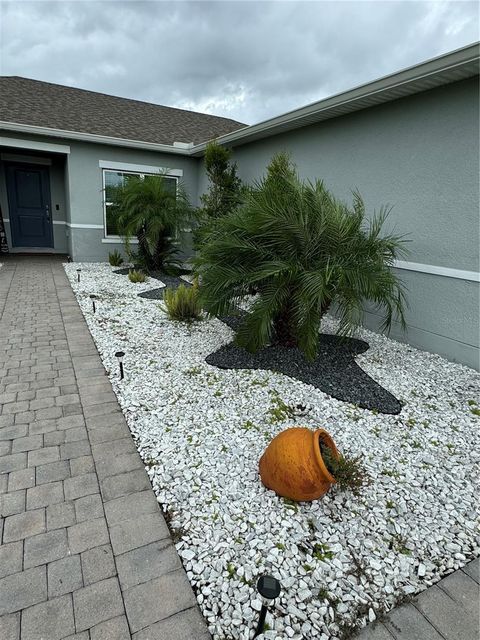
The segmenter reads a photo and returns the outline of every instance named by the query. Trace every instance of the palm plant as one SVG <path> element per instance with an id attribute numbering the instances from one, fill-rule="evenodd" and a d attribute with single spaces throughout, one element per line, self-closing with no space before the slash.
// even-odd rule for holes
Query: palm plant
<path id="1" fill-rule="evenodd" d="M 348 336 L 361 321 L 365 302 L 370 301 L 384 313 L 383 329 L 388 329 L 396 316 L 404 326 L 405 295 L 402 285 L 391 269 L 395 260 L 403 251 L 404 238 L 391 234 L 380 235 L 389 210 L 384 207 L 368 221 L 364 203 L 359 193 L 354 193 L 352 208 L 333 197 L 322 182 L 302 182 L 286 156 L 281 153 L 272 160 L 266 178 L 255 184 L 246 196 L 245 202 L 239 209 L 220 221 L 201 249 L 195 263 L 202 284 L 201 295 L 204 308 L 211 314 L 222 316 L 231 313 L 241 300 L 254 289 L 258 295 L 237 334 L 237 343 L 253 352 L 270 343 L 301 348 L 308 358 L 313 359 L 318 351 L 319 331 L 322 316 L 334 305 L 339 318 L 339 333 Z"/>
<path id="2" fill-rule="evenodd" d="M 168 188 L 170 183 L 160 175 L 149 175 L 141 179 L 135 176 L 127 180 L 123 186 L 116 187 L 113 191 L 111 211 L 116 217 L 119 233 L 127 239 L 134 237 L 138 239 L 139 259 L 148 270 L 165 270 L 175 264 L 175 256 L 179 253 L 174 241 L 175 237 L 182 232 L 184 227 L 191 218 L 193 210 L 190 206 L 184 189 L 180 187 L 175 190 Z"/>

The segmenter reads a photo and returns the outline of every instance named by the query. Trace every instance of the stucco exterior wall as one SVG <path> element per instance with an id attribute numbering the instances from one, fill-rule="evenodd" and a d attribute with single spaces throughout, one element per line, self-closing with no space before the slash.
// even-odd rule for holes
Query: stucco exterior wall
<path id="1" fill-rule="evenodd" d="M 52 164 L 50 168 L 52 205 L 54 224 L 54 250 L 58 253 L 68 253 L 74 261 L 106 261 L 111 250 L 123 248 L 121 240 L 105 239 L 104 223 L 103 182 L 102 169 L 99 165 L 100 161 L 182 170 L 184 175 L 178 179 L 185 188 L 192 204 L 198 204 L 198 171 L 201 164 L 199 160 L 176 154 L 169 154 L 104 145 L 80 142 L 56 137 L 36 136 L 1 131 L 6 137 L 35 142 L 69 146 L 70 154 L 61 155 L 42 153 L 45 157 L 52 158 Z M 4 217 L 8 219 L 8 211 L 4 172 L 0 169 L 0 201 Z M 5 147 L 4 151 L 20 153 L 20 151 Z M 28 150 L 20 150 L 26 156 L 32 153 Z M 185 243 L 187 249 L 191 243 L 187 236 Z M 59 211 L 54 207 L 59 202 Z M 8 236 L 10 247 L 12 239 Z"/>
<path id="2" fill-rule="evenodd" d="M 479 272 L 479 157 L 478 78 L 455 83 L 416 95 L 234 148 L 234 156 L 241 178 L 248 183 L 262 176 L 269 161 L 276 152 L 287 151 L 295 162 L 302 177 L 308 179 L 321 178 L 338 197 L 350 201 L 352 189 L 359 188 L 370 211 L 388 203 L 394 206 L 387 224 L 401 234 L 408 234 L 410 254 L 407 261 L 475 272 Z M 410 307 L 407 312 L 408 332 L 404 334 L 394 327 L 392 335 L 426 350 L 432 351 L 479 369 L 479 283 L 407 270 L 396 270 L 407 286 Z M 378 327 L 378 318 L 369 312 L 365 320 L 367 327 Z M 205 173 L 199 173 L 199 194 L 206 190 Z"/>
<path id="3" fill-rule="evenodd" d="M 184 156 L 93 144 L 75 142 L 70 144 L 71 150 L 68 160 L 68 175 L 71 225 L 71 256 L 74 261 L 105 261 L 108 257 L 108 253 L 114 249 L 122 250 L 122 243 L 105 239 L 103 230 L 104 218 L 102 170 L 99 166 L 99 161 L 107 161 L 155 167 L 161 167 L 172 170 L 183 170 L 183 176 L 179 179 L 183 184 L 192 203 L 197 202 L 197 181 L 198 161 Z M 87 225 L 78 228 L 74 225 Z"/>

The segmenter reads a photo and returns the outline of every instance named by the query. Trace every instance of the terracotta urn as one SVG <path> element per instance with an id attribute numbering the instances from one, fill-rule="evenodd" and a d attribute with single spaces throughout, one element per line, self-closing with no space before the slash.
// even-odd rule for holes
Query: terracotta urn
<path id="1" fill-rule="evenodd" d="M 323 428 L 315 431 L 302 427 L 294 427 L 285 430 L 279 434 L 271 441 L 260 460 L 259 467 L 261 480 L 266 487 L 274 491 L 279 495 L 297 501 L 309 501 L 321 498 L 335 482 L 335 478 L 328 471 L 322 458 L 320 443 L 330 448 L 337 459 L 339 453 L 331 436 Z"/>

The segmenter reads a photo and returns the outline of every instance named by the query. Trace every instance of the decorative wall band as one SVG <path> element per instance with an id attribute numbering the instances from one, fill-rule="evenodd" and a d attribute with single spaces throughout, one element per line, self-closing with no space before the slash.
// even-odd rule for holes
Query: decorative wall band
<path id="1" fill-rule="evenodd" d="M 466 281 L 480 282 L 480 273 L 472 271 L 455 269 L 447 267 L 402 261 L 396 261 L 394 266 L 398 269 L 405 270 L 458 279 Z M 103 230 L 105 226 L 96 224 L 89 224 L 69 223 L 65 221 L 57 221 L 53 220 L 53 225 L 65 225 L 70 228 Z M 122 239 L 110 238 L 103 238 L 101 242 L 116 244 L 122 243 Z M 4 218 L 4 223 L 10 223 L 9 218 Z M 135 239 L 131 241 L 135 244 Z"/>
<path id="2" fill-rule="evenodd" d="M 52 223 L 54 225 L 62 225 L 71 226 L 70 224 L 65 221 L 59 220 L 53 220 Z M 6 223 L 10 224 L 10 219 L 8 218 L 4 218 L 3 220 L 5 224 Z M 103 228 L 102 226 L 101 228 Z"/>
<path id="3" fill-rule="evenodd" d="M 95 224 L 84 224 L 70 223 L 65 221 L 59 220 L 54 220 L 51 222 L 55 225 L 64 225 L 70 228 L 89 229 L 104 229 L 103 225 Z M 4 222 L 10 224 L 10 218 L 4 218 Z"/>
<path id="4" fill-rule="evenodd" d="M 480 282 L 480 273 L 472 271 L 462 270 L 440 266 L 418 263 L 402 261 L 395 261 L 395 267 L 399 269 L 407 270 L 441 276 L 476 282 Z"/>

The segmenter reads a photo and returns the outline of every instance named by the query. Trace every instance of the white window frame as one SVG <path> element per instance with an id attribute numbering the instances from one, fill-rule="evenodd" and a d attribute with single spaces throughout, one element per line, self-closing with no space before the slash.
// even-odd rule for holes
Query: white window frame
<path id="1" fill-rule="evenodd" d="M 176 191 L 178 194 L 179 186 L 179 179 L 183 174 L 183 170 L 132 164 L 113 162 L 108 162 L 100 160 L 99 165 L 102 171 L 103 216 L 104 240 L 121 243 L 123 239 L 120 235 L 107 234 L 107 207 L 113 203 L 107 201 L 105 197 L 106 189 L 105 180 L 106 172 L 123 173 L 131 175 L 139 175 L 142 179 L 147 175 L 162 175 L 169 179 L 174 179 L 176 182 Z"/>

